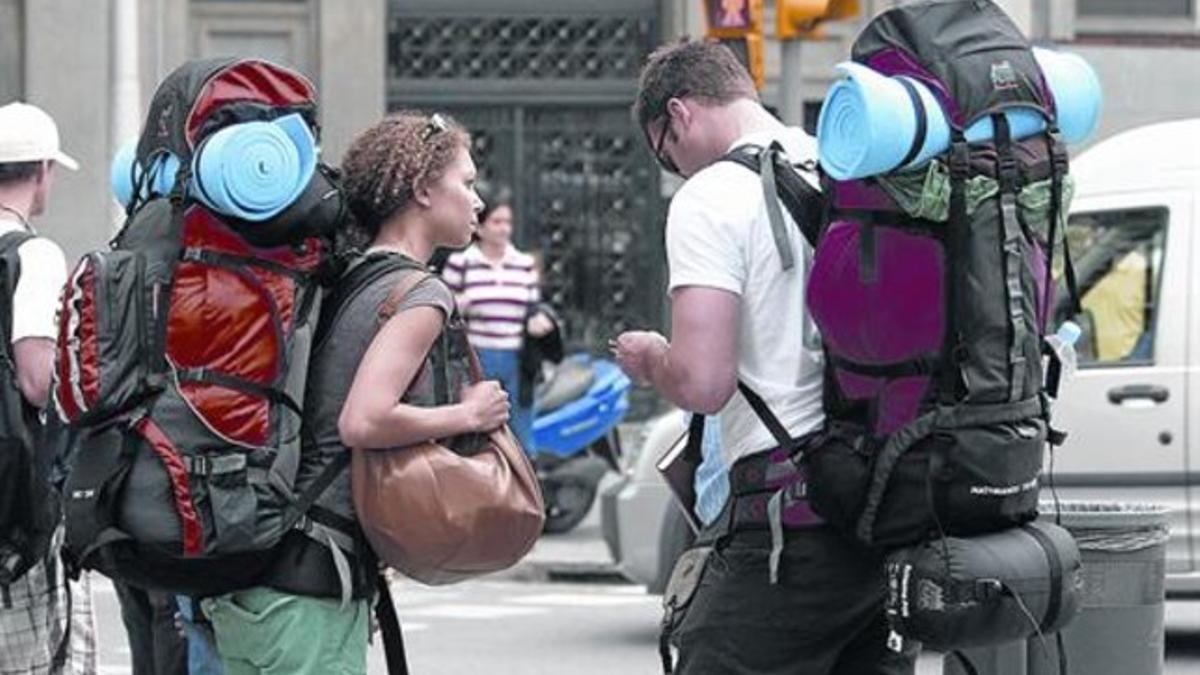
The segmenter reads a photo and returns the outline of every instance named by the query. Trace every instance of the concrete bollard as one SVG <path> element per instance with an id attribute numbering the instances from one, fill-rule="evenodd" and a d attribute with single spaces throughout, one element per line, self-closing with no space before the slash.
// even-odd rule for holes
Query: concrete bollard
<path id="1" fill-rule="evenodd" d="M 1068 673 L 1084 675 L 1162 675 L 1164 668 L 1164 600 L 1165 552 L 1168 535 L 1167 507 L 1145 504 L 1061 502 L 1061 524 L 1074 536 L 1081 551 L 1083 590 L 1080 614 L 1057 636 L 1034 637 L 1027 642 L 1027 675 L 1060 675 L 1059 645 L 1063 650 Z M 1056 520 L 1055 505 L 1043 503 L 1041 510 L 1043 519 Z"/>

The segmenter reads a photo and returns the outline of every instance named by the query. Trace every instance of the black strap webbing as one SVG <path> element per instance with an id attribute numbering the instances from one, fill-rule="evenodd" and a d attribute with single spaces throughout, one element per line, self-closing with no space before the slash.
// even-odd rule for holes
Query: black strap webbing
<path id="1" fill-rule="evenodd" d="M 928 128 L 927 113 L 923 102 L 914 84 L 906 77 L 896 77 L 892 80 L 899 82 L 903 86 L 911 101 L 913 108 L 917 113 L 916 117 L 917 125 L 911 146 L 903 159 L 896 165 L 896 169 L 901 169 L 905 167 L 916 158 L 925 143 Z"/>
<path id="2" fill-rule="evenodd" d="M 808 183 L 796 166 L 778 159 L 774 164 L 776 188 L 778 196 L 791 215 L 802 235 L 811 246 L 815 247 L 820 235 L 825 208 L 825 200 L 821 192 Z M 756 173 L 760 173 L 760 155 L 765 149 L 760 146 L 750 145 L 736 147 L 718 160 L 736 163 Z"/>
<path id="3" fill-rule="evenodd" d="M 787 431 L 760 396 L 741 380 L 738 380 L 738 388 L 753 410 L 769 431 L 780 448 L 787 450 L 790 455 L 799 444 L 796 439 L 792 438 Z"/>
<path id="4" fill-rule="evenodd" d="M 1043 632 L 1047 631 L 1058 619 L 1061 608 L 1061 599 L 1063 579 L 1061 558 L 1053 543 L 1046 534 L 1037 528 L 1027 525 L 1022 528 L 1032 535 L 1043 550 L 1048 560 L 1050 571 L 1050 587 L 1047 607 L 1040 623 L 1039 629 Z"/>
<path id="5" fill-rule="evenodd" d="M 307 512 L 310 519 L 314 522 L 337 531 L 348 535 L 359 531 L 359 525 L 355 520 L 337 513 L 318 504 L 314 503 L 308 507 Z"/>
<path id="6" fill-rule="evenodd" d="M 302 517 L 306 515 L 316 500 L 350 463 L 350 452 L 344 452 L 338 454 L 330 464 L 326 466 L 313 482 L 291 505 L 291 510 L 286 513 L 283 523 L 283 531 L 290 530 Z"/>
<path id="7" fill-rule="evenodd" d="M 958 650 L 954 650 L 949 653 L 949 656 L 954 657 L 959 663 L 965 674 L 966 675 L 979 675 L 978 671 L 972 663 L 962 651 Z"/>
<path id="8" fill-rule="evenodd" d="M 23 230 L 15 230 L 0 236 L 0 257 L 3 261 L 3 275 L 0 279 L 0 310 L 0 338 L 4 344 L 0 346 L 0 358 L 6 359 L 9 363 L 13 363 L 11 336 L 13 308 L 12 303 L 20 273 L 20 262 L 18 251 L 19 246 L 35 236 L 31 233 Z"/>
<path id="9" fill-rule="evenodd" d="M 306 277 L 305 273 L 278 263 L 258 257 L 239 255 L 207 249 L 190 247 L 182 249 L 181 260 L 187 262 L 196 262 L 240 271 L 247 266 L 259 268 L 295 279 L 302 279 Z"/>
<path id="10" fill-rule="evenodd" d="M 938 396 L 939 402 L 943 404 L 952 404 L 958 400 L 960 381 L 960 350 L 964 348 L 958 323 L 959 305 L 959 296 L 964 283 L 961 260 L 966 260 L 967 228 L 966 180 L 970 171 L 969 160 L 969 147 L 961 131 L 952 131 L 952 142 L 948 161 L 951 178 L 951 190 L 949 203 L 948 238 L 948 249 L 945 256 L 946 266 L 945 329 Z"/>
<path id="11" fill-rule="evenodd" d="M 202 368 L 181 368 L 176 371 L 178 377 L 181 382 L 196 382 L 215 385 L 229 389 L 257 396 L 282 405 L 290 409 L 298 416 L 302 416 L 302 410 L 299 404 L 289 395 L 285 391 L 269 386 L 256 383 L 246 379 Z"/>
<path id="12" fill-rule="evenodd" d="M 738 380 L 738 389 L 746 399 L 752 409 L 766 427 L 780 448 L 787 450 L 790 455 L 801 444 L 799 439 L 792 438 L 786 429 L 770 409 L 763 399 L 747 385 L 743 381 Z M 694 414 L 690 422 L 687 443 L 684 454 L 693 463 L 700 464 L 702 453 L 702 444 L 705 416 L 700 414 Z"/>
<path id="13" fill-rule="evenodd" d="M 689 427 L 687 439 L 684 454 L 690 463 L 698 466 L 702 460 L 702 442 L 704 430 L 705 416 L 697 413 L 692 415 Z"/>
<path id="14" fill-rule="evenodd" d="M 407 661 L 402 632 L 399 620 L 387 581 L 382 573 L 377 576 L 376 587 L 378 596 L 375 609 L 376 617 L 380 627 L 385 653 L 385 658 L 389 675 L 408 675 Z"/>
<path id="15" fill-rule="evenodd" d="M 830 364 L 839 369 L 851 372 L 855 374 L 871 377 L 893 378 L 923 376 L 932 375 L 939 366 L 939 355 L 927 355 L 901 362 L 879 365 L 861 363 L 839 356 L 828 354 Z"/>
<path id="16" fill-rule="evenodd" d="M 1049 232 L 1050 239 L 1047 257 L 1048 272 L 1047 281 L 1047 296 L 1051 285 L 1052 276 L 1048 275 L 1053 263 L 1053 250 L 1057 237 L 1057 232 L 1062 216 L 1062 198 L 1063 180 L 1068 170 L 1067 153 L 1057 130 L 1051 130 L 1047 135 L 1052 162 L 1051 181 L 1051 197 L 1050 214 L 1051 220 Z M 1070 317 L 1082 313 L 1077 280 L 1069 245 L 1069 238 L 1064 231 L 1062 237 L 1064 278 L 1068 295 Z M 1048 306 L 1046 312 L 1050 311 Z"/>

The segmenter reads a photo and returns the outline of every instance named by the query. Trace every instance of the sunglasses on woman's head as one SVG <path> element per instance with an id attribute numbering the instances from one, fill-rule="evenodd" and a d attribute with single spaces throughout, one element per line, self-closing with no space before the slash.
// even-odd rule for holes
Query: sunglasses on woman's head
<path id="1" fill-rule="evenodd" d="M 422 135 L 422 142 L 428 142 L 435 134 L 448 131 L 449 126 L 443 117 L 439 114 L 435 113 L 430 117 L 423 130 Z"/>

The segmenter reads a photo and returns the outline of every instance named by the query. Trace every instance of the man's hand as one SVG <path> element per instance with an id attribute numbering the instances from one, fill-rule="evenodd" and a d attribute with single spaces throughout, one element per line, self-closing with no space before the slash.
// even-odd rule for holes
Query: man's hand
<path id="1" fill-rule="evenodd" d="M 627 331 L 610 342 L 610 348 L 615 359 L 623 371 L 639 386 L 649 386 L 652 382 L 651 378 L 654 367 L 663 361 L 670 345 L 665 337 L 654 331 Z"/>

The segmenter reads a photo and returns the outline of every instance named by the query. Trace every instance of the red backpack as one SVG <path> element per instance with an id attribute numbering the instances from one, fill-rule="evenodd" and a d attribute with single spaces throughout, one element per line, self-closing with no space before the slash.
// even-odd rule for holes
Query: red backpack
<path id="1" fill-rule="evenodd" d="M 188 62 L 158 87 L 136 152 L 139 165 L 150 166 L 167 152 L 181 161 L 169 196 L 134 196 L 125 225 L 107 249 L 86 254 L 70 276 L 62 298 L 53 401 L 72 432 L 64 494 L 67 555 L 74 563 L 136 585 L 198 595 L 216 594 L 252 585 L 272 559 L 270 553 L 328 481 L 319 481 L 309 495 L 293 495 L 300 450 L 301 411 L 312 335 L 318 317 L 332 230 L 342 218 L 341 199 L 328 170 L 319 171 L 298 201 L 269 223 L 245 223 L 214 213 L 187 193 L 192 156 L 210 134 L 230 124 L 300 113 L 316 135 L 315 90 L 304 76 L 266 61 L 221 59 Z"/>

